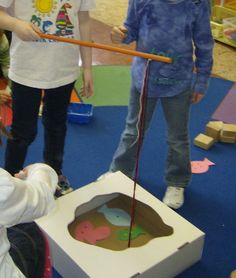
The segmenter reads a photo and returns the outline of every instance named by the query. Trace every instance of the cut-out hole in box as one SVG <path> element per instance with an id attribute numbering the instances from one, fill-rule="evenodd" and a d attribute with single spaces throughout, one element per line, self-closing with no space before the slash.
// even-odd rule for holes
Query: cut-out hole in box
<path id="1" fill-rule="evenodd" d="M 132 201 L 130 197 L 123 194 L 118 194 L 114 193 L 109 196 L 111 200 L 97 207 L 90 210 L 83 214 L 80 214 L 80 207 L 77 208 L 75 212 L 75 218 L 73 222 L 68 225 L 69 232 L 73 238 L 82 242 L 111 250 L 118 251 L 124 250 L 128 248 L 129 234 L 131 219 L 130 213 L 131 209 Z M 139 247 L 144 245 L 154 238 L 173 235 L 173 228 L 164 223 L 161 217 L 149 206 L 139 201 L 136 201 L 135 217 L 130 237 L 131 241 L 130 247 Z M 86 205 L 93 208 L 93 203 L 98 203 L 98 199 L 104 200 L 104 196 L 97 196 Z"/>

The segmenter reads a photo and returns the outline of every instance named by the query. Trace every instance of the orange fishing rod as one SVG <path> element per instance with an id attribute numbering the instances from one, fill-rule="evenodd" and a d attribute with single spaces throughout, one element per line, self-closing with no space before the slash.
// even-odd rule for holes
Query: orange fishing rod
<path id="1" fill-rule="evenodd" d="M 133 50 L 124 49 L 124 48 L 115 47 L 108 45 L 97 43 L 91 41 L 75 40 L 77 39 L 66 38 L 58 36 L 47 34 L 42 33 L 38 33 L 41 38 L 63 42 L 68 43 L 89 47 L 101 49 L 109 51 L 114 52 L 125 54 L 133 56 L 136 56 L 148 59 L 162 62 L 167 63 L 172 63 L 172 59 L 168 57 L 161 56 L 148 53 L 141 52 Z"/>

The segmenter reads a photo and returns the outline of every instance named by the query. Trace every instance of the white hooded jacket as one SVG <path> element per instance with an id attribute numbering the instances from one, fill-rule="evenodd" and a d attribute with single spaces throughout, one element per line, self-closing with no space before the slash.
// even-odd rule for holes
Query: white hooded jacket
<path id="1" fill-rule="evenodd" d="M 58 179 L 56 172 L 50 167 L 45 164 L 37 163 L 38 164 L 33 164 L 27 167 L 27 176 L 24 180 L 13 177 L 6 171 L 0 168 L 0 277 L 8 278 L 25 277 L 14 263 L 9 254 L 10 244 L 7 237 L 7 232 L 6 228 L 16 225 L 16 224 L 30 222 L 48 213 L 55 205 L 54 198 L 54 194 Z"/>

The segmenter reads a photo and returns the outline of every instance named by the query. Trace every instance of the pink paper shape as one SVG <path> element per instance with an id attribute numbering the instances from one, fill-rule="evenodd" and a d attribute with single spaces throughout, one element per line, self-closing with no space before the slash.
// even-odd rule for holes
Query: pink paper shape
<path id="1" fill-rule="evenodd" d="M 103 226 L 95 228 L 94 229 L 94 225 L 89 221 L 84 221 L 77 225 L 76 229 L 75 230 L 75 238 L 80 241 L 87 242 L 90 244 L 91 244 L 95 245 L 98 240 L 103 240 L 109 237 L 111 233 L 111 231 L 109 227 Z"/>
<path id="2" fill-rule="evenodd" d="M 206 158 L 203 159 L 205 160 L 199 161 L 191 161 L 191 167 L 192 173 L 199 174 L 207 172 L 209 170 L 209 166 L 212 166 L 216 164 L 212 162 Z"/>

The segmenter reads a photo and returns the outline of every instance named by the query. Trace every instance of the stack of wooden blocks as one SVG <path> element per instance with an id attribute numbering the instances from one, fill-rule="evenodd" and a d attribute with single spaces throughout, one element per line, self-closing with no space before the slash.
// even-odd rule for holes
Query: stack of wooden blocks
<path id="1" fill-rule="evenodd" d="M 217 142 L 228 143 L 235 143 L 236 141 L 236 124 L 230 124 L 224 123 L 221 121 L 211 121 L 206 125 L 206 129 L 205 134 L 201 133 L 196 136 L 194 140 L 194 145 L 195 145 L 206 150 L 208 150 L 213 144 Z"/>

